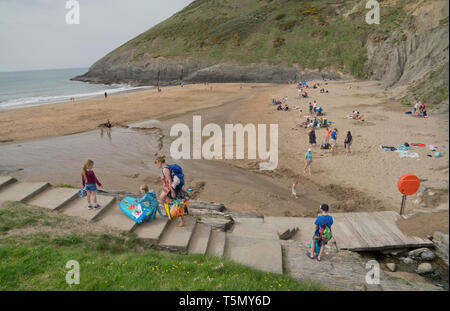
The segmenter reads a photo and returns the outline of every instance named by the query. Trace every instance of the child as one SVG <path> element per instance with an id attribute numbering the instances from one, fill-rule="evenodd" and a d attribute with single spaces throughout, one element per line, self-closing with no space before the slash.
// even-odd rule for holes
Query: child
<path id="1" fill-rule="evenodd" d="M 292 186 L 291 191 L 292 189 L 292 192 L 291 197 L 293 196 L 296 200 L 298 197 L 297 198 L 296 188 L 296 184 L 295 182 Z"/>
<path id="2" fill-rule="evenodd" d="M 299 115 L 301 121 L 302 119 L 303 114 L 301 109 L 300 108 Z"/>
<path id="3" fill-rule="evenodd" d="M 309 175 L 311 175 L 311 171 L 312 155 L 312 151 L 310 147 L 305 155 L 305 162 L 304 173 L 307 174 L 307 169 L 309 173 Z"/>
<path id="4" fill-rule="evenodd" d="M 327 204 L 322 204 L 320 207 L 321 215 L 318 216 L 315 222 L 315 230 L 311 245 L 311 252 L 308 252 L 307 255 L 309 258 L 314 259 L 315 245 L 316 241 L 319 242 L 320 251 L 318 257 L 317 255 L 317 260 L 320 261 L 325 247 L 326 241 L 323 240 L 321 233 L 321 228 L 323 231 L 323 227 L 331 228 L 332 224 L 333 224 L 333 220 L 332 216 L 328 215 L 329 208 Z"/>
<path id="5" fill-rule="evenodd" d="M 87 195 L 88 207 L 89 210 L 92 210 L 91 201 L 91 196 L 95 206 L 93 208 L 98 209 L 102 207 L 97 203 L 96 190 L 97 192 L 97 185 L 102 188 L 102 185 L 98 180 L 93 170 L 94 162 L 91 160 L 87 160 L 83 166 L 82 167 L 82 182 L 83 186 L 86 191 Z"/>
<path id="6" fill-rule="evenodd" d="M 140 186 L 140 193 L 145 194 L 142 198 L 136 200 L 136 203 L 146 205 L 144 206 L 152 210 L 152 215 L 156 213 L 156 211 L 158 212 L 161 217 L 165 218 L 160 209 L 159 204 L 155 204 L 151 204 L 155 202 L 157 203 L 157 200 L 154 199 L 152 195 L 153 193 L 149 191 L 149 188 L 147 184 L 144 184 Z M 143 203 L 147 203 L 148 204 L 143 204 Z M 154 215 L 152 218 L 153 219 Z"/>
<path id="7" fill-rule="evenodd" d="M 325 134 L 325 144 L 328 144 L 331 136 L 331 131 L 327 126 Z"/>

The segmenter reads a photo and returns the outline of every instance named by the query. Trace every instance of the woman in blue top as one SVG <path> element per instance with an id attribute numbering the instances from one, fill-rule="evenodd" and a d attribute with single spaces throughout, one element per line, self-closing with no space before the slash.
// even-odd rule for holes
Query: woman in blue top
<path id="1" fill-rule="evenodd" d="M 317 257 L 317 260 L 320 261 L 325 247 L 325 242 L 321 240 L 320 235 L 320 231 L 321 227 L 325 225 L 331 228 L 332 224 L 333 224 L 333 220 L 332 216 L 328 215 L 328 212 L 329 208 L 327 204 L 323 204 L 320 206 L 321 214 L 317 218 L 315 222 L 315 230 L 311 245 L 311 252 L 307 252 L 307 256 L 314 260 L 315 249 L 315 245 L 317 241 L 320 248 L 320 251 Z"/>
<path id="2" fill-rule="evenodd" d="M 310 147 L 305 155 L 305 163 L 304 172 L 306 175 L 308 169 L 309 172 L 309 175 L 311 175 L 311 171 L 312 155 L 312 151 Z"/>

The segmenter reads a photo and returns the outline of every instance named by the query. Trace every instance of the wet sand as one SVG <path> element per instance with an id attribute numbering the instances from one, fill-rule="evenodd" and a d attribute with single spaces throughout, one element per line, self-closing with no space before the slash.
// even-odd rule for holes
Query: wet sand
<path id="1" fill-rule="evenodd" d="M 392 94 L 386 93 L 374 82 L 333 82 L 325 87 L 330 93 L 320 95 L 318 90 L 309 90 L 310 99 L 298 99 L 295 85 L 259 85 L 245 84 L 242 90 L 238 84 L 212 84 L 213 90 L 203 85 L 164 88 L 162 94 L 153 90 L 110 96 L 108 100 L 94 99 L 76 103 L 68 103 L 0 112 L 0 140 L 17 140 L 13 142 L 0 144 L 0 170 L 23 168 L 23 170 L 8 173 L 23 180 L 35 181 L 39 180 L 79 185 L 81 164 L 89 157 L 95 161 L 95 171 L 107 189 L 136 191 L 141 183 L 146 182 L 157 191 L 161 189 L 160 173 L 153 163 L 156 154 L 169 154 L 170 143 L 175 139 L 169 136 L 170 127 L 175 123 L 192 124 L 192 115 L 201 115 L 203 126 L 211 122 L 222 126 L 226 123 L 279 124 L 279 167 L 274 171 L 258 171 L 258 161 L 250 160 L 217 161 L 197 160 L 176 161 L 182 165 L 187 177 L 187 186 L 196 190 L 199 199 L 225 203 L 230 209 L 276 216 L 315 216 L 320 203 L 328 202 L 334 212 L 347 211 L 398 210 L 401 198 L 396 187 L 397 179 L 405 173 L 413 173 L 427 180 L 424 185 L 437 191 L 441 195 L 427 210 L 447 204 L 448 211 L 448 143 L 448 123 L 443 116 L 433 116 L 426 120 L 402 115 L 408 109 L 389 99 Z M 271 98 L 281 98 L 288 95 L 290 108 L 297 104 L 307 114 L 307 104 L 316 99 L 326 112 L 326 116 L 339 130 L 337 154 L 313 146 L 312 177 L 303 175 L 304 154 L 308 148 L 306 130 L 299 127 L 298 111 L 279 112 L 271 102 Z M 380 151 L 379 144 L 395 146 L 406 141 L 421 142 L 438 145 L 444 153 L 444 158 L 429 158 L 426 150 L 413 150 L 421 155 L 419 159 L 401 158 L 394 152 Z M 158 121 L 139 123 L 135 129 L 114 127 L 109 141 L 107 133 L 97 130 L 64 136 L 74 132 L 92 130 L 108 117 L 113 123 L 126 124 L 153 119 Z M 354 138 L 351 155 L 346 157 L 342 146 L 346 130 L 351 130 Z M 356 108 L 366 117 L 365 123 L 344 118 Z M 420 212 L 420 207 L 409 198 L 407 212 Z M 290 198 L 290 186 L 297 180 L 298 199 Z M 322 143 L 324 129 L 316 130 L 318 144 Z M 33 122 L 21 122 L 25 127 L 20 127 L 19 120 L 25 117 Z M 48 117 L 57 121 L 47 123 Z M 30 141 L 20 141 L 35 138 Z"/>

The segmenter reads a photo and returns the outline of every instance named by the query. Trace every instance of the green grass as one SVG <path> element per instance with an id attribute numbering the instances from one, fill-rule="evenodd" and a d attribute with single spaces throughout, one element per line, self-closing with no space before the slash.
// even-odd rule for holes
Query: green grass
<path id="1" fill-rule="evenodd" d="M 189 60 L 201 60 L 207 62 L 230 62 L 242 65 L 257 63 L 291 66 L 295 64 L 302 68 L 339 70 L 361 78 L 367 77 L 365 41 L 369 35 L 378 33 L 383 37 L 400 27 L 407 16 L 403 7 L 414 0 L 399 0 L 392 4 L 382 4 L 381 9 L 381 23 L 377 25 L 368 25 L 365 21 L 365 14 L 369 11 L 357 0 L 341 1 L 317 0 L 233 0 L 213 1 L 197 0 L 168 19 L 126 43 L 105 57 L 112 57 L 128 51 L 133 51 L 130 61 L 146 61 L 158 57 L 184 61 Z M 347 17 L 336 12 L 349 11 L 359 4 L 358 8 Z M 405 40 L 405 36 L 400 32 L 399 41 Z"/>
<path id="2" fill-rule="evenodd" d="M 300 291 L 305 290 L 325 290 L 316 282 L 295 280 L 285 275 L 277 275 L 254 270 L 230 261 L 219 258 L 200 255 L 182 255 L 156 250 L 137 238 L 135 234 L 97 234 L 84 230 L 74 230 L 81 225 L 79 221 L 73 224 L 74 232 L 58 235 L 54 232 L 23 233 L 25 228 L 33 229 L 38 224 L 45 227 L 42 218 L 51 216 L 48 211 L 18 203 L 9 203 L 0 208 L 0 224 L 10 222 L 14 218 L 18 218 L 17 222 L 10 224 L 10 230 L 20 228 L 22 232 L 17 235 L 9 234 L 0 239 L 0 290 L 111 290 L 115 291 L 128 290 L 174 290 L 178 291 L 211 290 L 270 290 Z M 69 260 L 77 260 L 80 266 L 80 284 L 69 286 L 66 282 L 66 273 L 70 270 L 64 267 Z M 64 223 L 70 225 L 71 217 L 61 215 L 65 221 L 59 221 L 49 227 L 55 230 Z M 36 221 L 28 221 L 34 217 Z"/>

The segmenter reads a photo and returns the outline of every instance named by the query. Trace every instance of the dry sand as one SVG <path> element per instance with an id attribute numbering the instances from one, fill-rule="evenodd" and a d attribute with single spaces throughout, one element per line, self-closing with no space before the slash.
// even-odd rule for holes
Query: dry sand
<path id="1" fill-rule="evenodd" d="M 167 87 L 160 93 L 150 90 L 110 96 L 107 100 L 101 98 L 0 112 L 0 141 L 9 142 L 0 144 L 0 148 L 28 139 L 65 135 L 94 129 L 108 118 L 114 123 L 119 124 L 155 119 L 163 121 L 160 125 L 165 135 L 172 123 L 183 122 L 189 124 L 194 114 L 202 115 L 206 123 L 230 123 L 279 124 L 279 167 L 274 171 L 262 172 L 257 169 L 257 162 L 248 160 L 226 161 L 210 168 L 219 168 L 216 175 L 208 176 L 207 165 L 184 162 L 192 173 L 189 182 L 195 186 L 198 198 L 223 202 L 232 209 L 269 215 L 292 216 L 310 216 L 316 212 L 317 203 L 327 201 L 334 212 L 347 211 L 399 210 L 401 198 L 396 186 L 399 177 L 409 172 L 427 180 L 422 183 L 436 194 L 425 198 L 428 204 L 425 208 L 415 203 L 415 195 L 407 200 L 407 212 L 411 214 L 423 211 L 429 212 L 440 211 L 448 214 L 448 116 L 433 115 L 427 119 L 415 118 L 402 113 L 408 110 L 392 98 L 395 93 L 388 93 L 381 89 L 376 82 L 342 82 L 332 81 L 325 87 L 330 93 L 320 94 L 318 89 L 308 91 L 310 99 L 298 99 L 295 85 L 277 85 L 245 84 L 241 90 L 237 84 L 189 85 L 183 87 Z M 304 155 L 308 147 L 307 131 L 299 126 L 298 110 L 276 111 L 271 98 L 281 98 L 287 95 L 289 99 L 289 107 L 300 106 L 304 115 L 308 114 L 308 103 L 316 99 L 326 112 L 325 117 L 339 130 L 337 151 L 333 154 L 319 148 L 324 138 L 324 129 L 316 130 L 318 146 L 313 147 L 312 177 L 303 175 Z M 436 145 L 445 155 L 441 158 L 428 157 L 432 152 L 425 148 L 416 147 L 411 151 L 419 153 L 419 159 L 400 158 L 397 153 L 381 150 L 378 145 L 395 146 L 406 141 Z M 144 181 L 155 185 L 159 183 L 157 170 L 153 170 L 135 175 L 131 172 L 126 184 L 131 188 Z M 347 157 L 344 152 L 343 141 L 348 129 L 353 135 L 352 154 Z M 290 187 L 293 181 L 299 181 L 298 189 L 299 199 L 289 199 Z M 357 109 L 365 118 L 365 122 L 351 120 L 344 117 Z M 411 228 L 419 227 L 422 215 L 407 219 Z M 165 137 L 165 147 L 152 153 L 167 152 L 171 140 Z M 233 181 L 233 173 L 225 177 L 228 166 L 230 172 L 239 172 L 240 177 Z M 18 173 L 19 177 L 33 179 L 37 176 Z M 9 164 L 0 160 L 0 166 Z M 105 174 L 109 178 L 114 178 L 113 174 Z"/>

